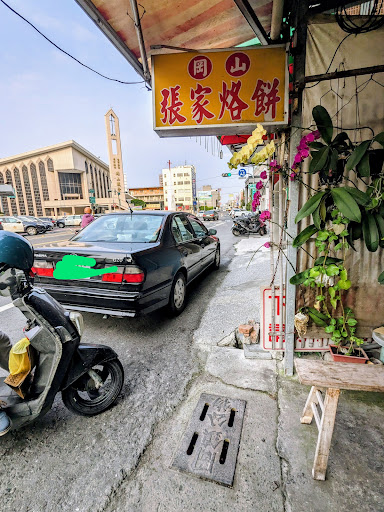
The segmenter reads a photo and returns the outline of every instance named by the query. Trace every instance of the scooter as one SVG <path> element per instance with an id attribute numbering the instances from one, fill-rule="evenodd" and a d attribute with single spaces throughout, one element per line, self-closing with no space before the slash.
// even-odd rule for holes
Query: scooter
<path id="1" fill-rule="evenodd" d="M 234 223 L 232 227 L 232 231 L 233 235 L 237 236 L 253 234 L 259 234 L 262 236 L 267 233 L 266 225 L 263 221 L 259 220 L 258 216 L 253 218 L 247 217 L 234 219 Z"/>
<path id="2" fill-rule="evenodd" d="M 56 394 L 60 391 L 65 406 L 75 414 L 91 416 L 101 413 L 110 407 L 116 400 L 121 391 L 124 379 L 124 371 L 116 353 L 109 346 L 92 344 L 80 344 L 83 328 L 83 319 L 80 313 L 67 311 L 44 290 L 33 286 L 30 272 L 33 262 L 33 249 L 31 249 L 32 261 L 27 262 L 29 268 L 8 268 L 2 272 L 0 267 L 0 295 L 11 295 L 14 306 L 18 308 L 28 320 L 23 333 L 30 343 L 32 357 L 35 361 L 35 366 L 29 376 L 30 382 L 24 399 L 4 383 L 0 384 L 0 397 L 2 409 L 7 413 L 12 423 L 11 431 L 28 424 L 47 413 L 52 406 Z M 8 240 L 2 237 L 0 244 L 6 244 Z"/>

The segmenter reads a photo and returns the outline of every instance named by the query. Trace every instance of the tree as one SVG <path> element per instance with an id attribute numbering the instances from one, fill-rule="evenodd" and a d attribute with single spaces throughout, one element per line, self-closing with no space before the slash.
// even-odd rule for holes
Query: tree
<path id="1" fill-rule="evenodd" d="M 144 208 L 146 207 L 146 203 L 142 200 L 138 199 L 132 199 L 132 201 L 131 201 L 134 206 L 142 206 Z"/>

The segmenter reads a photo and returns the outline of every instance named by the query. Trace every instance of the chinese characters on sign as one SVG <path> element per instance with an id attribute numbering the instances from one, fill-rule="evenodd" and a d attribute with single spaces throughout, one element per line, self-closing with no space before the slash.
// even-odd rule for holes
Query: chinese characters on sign
<path id="1" fill-rule="evenodd" d="M 215 51 L 198 54 L 192 52 L 158 55 L 152 56 L 152 66 L 154 89 L 154 128 L 160 136 L 183 135 L 200 132 L 218 135 L 231 131 L 236 127 L 241 127 L 241 131 L 246 133 L 258 122 L 267 125 L 285 124 L 287 120 L 286 61 L 285 47 L 276 46 L 269 48 L 246 49 L 239 51 Z"/>

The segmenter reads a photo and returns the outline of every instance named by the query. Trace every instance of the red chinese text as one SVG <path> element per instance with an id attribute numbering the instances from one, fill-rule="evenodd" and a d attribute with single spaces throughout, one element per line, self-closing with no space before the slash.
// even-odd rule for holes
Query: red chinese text
<path id="1" fill-rule="evenodd" d="M 163 98 L 160 103 L 161 107 L 160 112 L 163 116 L 161 120 L 163 124 L 169 123 L 171 125 L 177 121 L 181 123 L 185 123 L 186 119 L 180 112 L 181 108 L 184 104 L 179 98 L 179 94 L 180 86 L 178 85 L 174 87 L 165 88 L 160 91 Z"/>
<path id="2" fill-rule="evenodd" d="M 194 102 L 191 107 L 192 113 L 192 118 L 199 124 L 203 121 L 204 117 L 208 119 L 211 119 L 215 117 L 214 114 L 205 108 L 209 103 L 208 99 L 205 98 L 206 95 L 211 94 L 212 90 L 210 87 L 204 87 L 200 84 L 197 84 L 196 90 L 191 88 L 190 97 Z"/>
<path id="3" fill-rule="evenodd" d="M 240 80 L 236 82 L 231 82 L 231 88 L 228 90 L 226 82 L 222 82 L 222 93 L 219 93 L 219 96 L 221 104 L 221 110 L 218 118 L 219 120 L 224 116 L 225 110 L 229 111 L 232 121 L 241 120 L 242 115 L 242 111 L 249 108 L 248 104 L 243 101 L 240 97 L 239 94 L 241 86 L 241 82 Z"/>
<path id="4" fill-rule="evenodd" d="M 268 114 L 270 110 L 271 119 L 275 119 L 276 115 L 276 105 L 281 99 L 278 95 L 278 87 L 280 82 L 278 78 L 274 78 L 273 83 L 267 82 L 262 81 L 264 80 L 258 80 L 253 94 L 251 99 L 256 102 L 255 109 L 255 116 L 258 117 L 263 113 Z"/>

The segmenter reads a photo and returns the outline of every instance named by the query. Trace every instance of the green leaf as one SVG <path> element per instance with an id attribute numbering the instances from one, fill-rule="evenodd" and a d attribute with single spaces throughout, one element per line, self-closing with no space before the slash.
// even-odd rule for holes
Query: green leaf
<path id="1" fill-rule="evenodd" d="M 337 307 L 337 299 L 335 298 L 333 299 L 330 300 L 330 301 L 333 308 L 336 309 Z"/>
<path id="2" fill-rule="evenodd" d="M 378 281 L 380 284 L 384 284 L 384 271 L 379 275 L 378 280 Z"/>
<path id="3" fill-rule="evenodd" d="M 332 188 L 331 193 L 332 197 L 337 207 L 346 218 L 353 221 L 357 222 L 361 222 L 361 213 L 358 204 L 348 191 L 343 188 Z"/>
<path id="4" fill-rule="evenodd" d="M 316 209 L 326 192 L 325 191 L 321 191 L 313 196 L 305 203 L 296 216 L 295 221 L 297 223 L 304 218 L 313 213 L 314 210 Z"/>
<path id="5" fill-rule="evenodd" d="M 369 177 L 370 175 L 370 161 L 369 154 L 367 151 L 363 156 L 360 161 L 356 166 L 356 170 L 360 177 Z"/>
<path id="6" fill-rule="evenodd" d="M 345 142 L 348 141 L 349 141 L 349 137 L 346 132 L 342 132 L 338 134 L 337 134 L 330 145 L 334 146 L 347 143 Z"/>
<path id="7" fill-rule="evenodd" d="M 312 224 L 306 228 L 300 233 L 298 235 L 293 241 L 292 246 L 298 248 L 296 247 L 300 247 L 318 231 L 318 228 L 314 225 Z"/>
<path id="8" fill-rule="evenodd" d="M 351 281 L 349 280 L 339 280 L 338 283 L 339 288 L 343 290 L 348 290 L 351 286 Z"/>
<path id="9" fill-rule="evenodd" d="M 320 302 L 325 300 L 325 296 L 323 295 L 317 295 L 316 298 L 316 300 Z"/>
<path id="10" fill-rule="evenodd" d="M 326 263 L 329 264 L 334 264 L 342 262 L 343 260 L 339 258 L 329 257 L 326 258 Z M 323 255 L 315 260 L 315 265 L 318 266 L 323 264 L 324 262 L 325 257 Z"/>
<path id="11" fill-rule="evenodd" d="M 321 231 L 319 231 L 317 238 L 317 240 L 321 241 L 325 241 L 327 240 L 329 236 L 329 232 L 325 230 Z"/>
<path id="12" fill-rule="evenodd" d="M 311 278 L 315 278 L 319 276 L 320 274 L 320 273 L 317 269 L 313 268 L 310 271 L 310 276 Z"/>
<path id="13" fill-rule="evenodd" d="M 341 334 L 339 330 L 335 330 L 334 333 L 333 333 L 336 338 L 340 337 L 341 335 Z"/>
<path id="14" fill-rule="evenodd" d="M 349 171 L 353 169 L 361 160 L 368 149 L 372 141 L 368 140 L 363 142 L 360 145 L 356 147 L 348 159 L 345 167 L 346 171 Z"/>
<path id="15" fill-rule="evenodd" d="M 360 190 L 354 187 L 344 186 L 343 188 L 354 198 L 357 203 L 364 206 L 365 205 L 369 203 L 370 199 L 368 195 Z"/>
<path id="16" fill-rule="evenodd" d="M 336 325 L 336 319 L 332 318 L 331 317 L 330 324 L 332 325 Z"/>
<path id="17" fill-rule="evenodd" d="M 312 109 L 312 114 L 315 121 L 318 129 L 323 139 L 327 144 L 331 143 L 333 132 L 333 128 L 332 121 L 326 109 L 323 106 L 319 105 Z"/>
<path id="18" fill-rule="evenodd" d="M 329 287 L 328 291 L 331 298 L 333 299 L 335 296 L 336 292 L 334 288 L 333 287 Z"/>
<path id="19" fill-rule="evenodd" d="M 326 211 L 325 198 L 323 198 L 320 203 L 320 208 L 319 210 L 321 219 L 325 222 L 326 218 Z"/>
<path id="20" fill-rule="evenodd" d="M 320 149 L 324 147 L 325 146 L 324 144 L 320 142 L 315 141 L 309 144 L 310 149 L 311 148 L 314 149 Z"/>
<path id="21" fill-rule="evenodd" d="M 332 149 L 331 152 L 331 156 L 329 168 L 330 169 L 334 171 L 337 169 L 337 164 L 339 155 L 337 150 L 336 149 Z"/>
<path id="22" fill-rule="evenodd" d="M 349 226 L 351 229 L 351 233 L 353 241 L 354 240 L 356 240 L 362 237 L 362 225 L 359 223 L 352 222 Z"/>
<path id="23" fill-rule="evenodd" d="M 384 132 L 382 132 L 380 133 L 374 137 L 373 141 L 377 142 L 383 146 L 384 148 Z"/>
<path id="24" fill-rule="evenodd" d="M 320 205 L 316 208 L 312 214 L 313 221 L 315 226 L 317 229 L 321 229 L 321 225 L 320 210 L 321 202 Z"/>
<path id="25" fill-rule="evenodd" d="M 375 213 L 374 216 L 378 228 L 379 234 L 379 246 L 382 248 L 384 248 L 384 220 L 382 216 L 377 213 Z"/>
<path id="26" fill-rule="evenodd" d="M 341 334 L 343 337 L 347 337 L 348 335 L 348 334 L 346 330 L 343 330 L 342 329 Z"/>
<path id="27" fill-rule="evenodd" d="M 308 310 L 308 312 L 310 312 L 315 315 L 324 320 L 328 320 L 328 317 L 324 314 L 318 311 L 314 308 L 313 307 L 309 307 Z"/>
<path id="28" fill-rule="evenodd" d="M 325 328 L 325 332 L 330 333 L 332 333 L 335 329 L 334 325 L 329 325 Z"/>
<path id="29" fill-rule="evenodd" d="M 352 318 L 349 318 L 347 321 L 348 325 L 350 326 L 354 326 L 358 323 L 356 319 Z"/>
<path id="30" fill-rule="evenodd" d="M 309 173 L 313 173 L 317 172 L 321 170 L 325 167 L 329 156 L 330 148 L 329 146 L 325 146 L 316 152 L 311 152 L 311 155 L 312 159 L 309 166 Z"/>
<path id="31" fill-rule="evenodd" d="M 290 284 L 295 285 L 302 284 L 307 278 L 306 271 L 299 273 L 291 277 L 290 282 Z"/>
<path id="32" fill-rule="evenodd" d="M 327 267 L 326 274 L 331 277 L 339 274 L 340 270 L 336 265 L 332 264 Z"/>
<path id="33" fill-rule="evenodd" d="M 367 248 L 370 252 L 374 252 L 378 249 L 379 243 L 379 233 L 377 225 L 374 217 L 372 214 L 368 213 L 363 219 L 362 225 L 363 231 L 364 240 Z"/>

